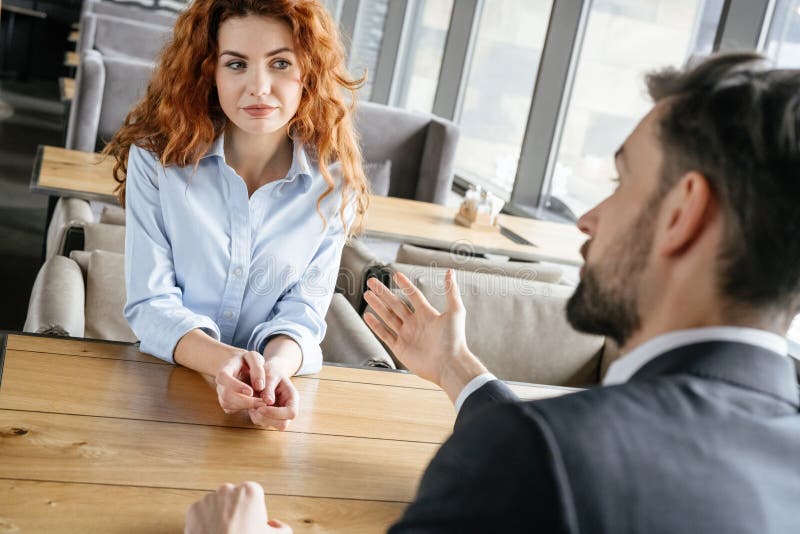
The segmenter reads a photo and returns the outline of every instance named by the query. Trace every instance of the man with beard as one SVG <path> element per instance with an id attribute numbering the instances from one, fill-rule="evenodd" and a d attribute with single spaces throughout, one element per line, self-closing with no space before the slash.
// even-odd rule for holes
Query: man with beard
<path id="1" fill-rule="evenodd" d="M 784 337 L 792 317 L 800 311 L 800 71 L 765 70 L 758 55 L 738 54 L 713 58 L 687 72 L 665 71 L 648 77 L 648 89 L 656 103 L 615 154 L 619 185 L 612 195 L 581 218 L 578 227 L 590 237 L 581 250 L 585 261 L 579 285 L 567 306 L 568 321 L 579 331 L 608 336 L 619 344 L 623 356 L 611 365 L 601 387 L 551 399 L 523 403 L 470 352 L 465 339 L 465 311 L 451 270 L 446 276 L 447 310 L 436 311 L 402 273 L 393 278 L 410 302 L 410 306 L 373 278 L 365 297 L 379 318 L 367 315 L 368 324 L 408 369 L 443 388 L 458 411 L 454 432 L 433 459 L 422 480 L 416 498 L 390 532 L 483 532 L 800 533 L 800 402 L 796 372 Z M 252 505 L 264 507 L 257 494 Z"/>

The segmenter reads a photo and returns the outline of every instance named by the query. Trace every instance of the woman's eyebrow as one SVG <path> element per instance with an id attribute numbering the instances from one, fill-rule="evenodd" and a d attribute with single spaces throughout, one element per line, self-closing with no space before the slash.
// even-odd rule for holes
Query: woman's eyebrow
<path id="1" fill-rule="evenodd" d="M 293 50 L 287 47 L 282 47 L 266 53 L 264 57 L 269 57 L 285 52 L 294 53 Z M 225 55 L 230 55 L 239 58 L 244 59 L 248 59 L 247 55 L 240 52 L 235 51 L 231 50 L 225 50 L 220 53 L 220 56 Z"/>

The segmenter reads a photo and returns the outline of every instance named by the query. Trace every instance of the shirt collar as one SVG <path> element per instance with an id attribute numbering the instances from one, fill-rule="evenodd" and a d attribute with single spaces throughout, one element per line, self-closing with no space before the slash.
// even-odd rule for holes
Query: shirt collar
<path id="1" fill-rule="evenodd" d="M 729 341 L 750 344 L 763 348 L 784 356 L 788 355 L 788 343 L 786 338 L 764 330 L 742 327 L 724 326 L 720 327 L 707 327 L 681 330 L 667 333 L 651 339 L 617 360 L 610 365 L 603 381 L 603 385 L 613 385 L 627 382 L 640 368 L 658 356 L 678 347 L 706 341 Z"/>
<path id="2" fill-rule="evenodd" d="M 294 181 L 299 177 L 301 181 L 303 192 L 308 192 L 311 187 L 313 178 L 311 165 L 303 144 L 292 140 L 293 146 L 293 156 L 291 165 L 286 177 L 282 181 L 289 183 Z M 201 159 L 208 157 L 218 157 L 225 162 L 224 143 L 225 132 L 224 132 L 217 137 Z"/>

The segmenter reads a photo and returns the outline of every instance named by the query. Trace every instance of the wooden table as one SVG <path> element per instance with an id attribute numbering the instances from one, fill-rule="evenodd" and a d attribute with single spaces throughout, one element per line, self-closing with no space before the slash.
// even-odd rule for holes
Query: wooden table
<path id="1" fill-rule="evenodd" d="M 453 222 L 457 209 L 430 203 L 389 197 L 372 196 L 366 223 L 366 235 L 446 250 L 453 248 L 472 253 L 489 253 L 505 255 L 517 260 L 538 261 L 550 261 L 572 265 L 583 265 L 579 250 L 586 238 L 575 226 L 504 215 L 499 216 L 500 225 L 523 237 L 533 245 L 514 242 L 496 227 L 486 225 L 468 228 L 457 225 Z M 96 154 L 40 145 L 31 181 L 31 190 L 59 196 L 69 196 L 115 203 L 114 189 L 117 184 L 112 177 L 113 159 Z"/>
<path id="2" fill-rule="evenodd" d="M 74 51 L 69 51 L 65 53 L 64 65 L 68 67 L 75 68 L 79 66 L 80 57 L 78 52 Z"/>
<path id="3" fill-rule="evenodd" d="M 73 100 L 75 93 L 75 79 L 70 77 L 59 77 L 59 83 L 60 97 L 62 102 L 67 102 Z"/>
<path id="4" fill-rule="evenodd" d="M 325 365 L 318 375 L 293 379 L 301 397 L 301 412 L 287 433 L 254 428 L 244 415 L 225 415 L 217 405 L 213 387 L 198 374 L 140 353 L 134 345 L 12 334 L 0 336 L 0 532 L 181 532 L 187 506 L 224 482 L 259 481 L 265 488 L 269 513 L 291 524 L 296 533 L 317 532 L 375 533 L 385 531 L 412 499 L 420 476 L 440 444 L 449 434 L 455 415 L 446 394 L 411 374 Z M 571 389 L 514 384 L 513 388 L 526 399 L 556 396 Z"/>
<path id="5" fill-rule="evenodd" d="M 586 238 L 575 226 L 500 214 L 498 221 L 500 225 L 529 241 L 532 245 L 521 244 L 502 234 L 498 227 L 487 225 L 478 225 L 468 228 L 453 223 L 457 208 L 430 203 L 389 197 L 372 197 L 367 217 L 366 232 L 368 236 L 389 239 L 433 248 L 452 249 L 470 253 L 488 253 L 504 255 L 518 260 L 535 261 L 549 261 L 574 265 L 582 265 L 583 261 L 579 251 Z"/>

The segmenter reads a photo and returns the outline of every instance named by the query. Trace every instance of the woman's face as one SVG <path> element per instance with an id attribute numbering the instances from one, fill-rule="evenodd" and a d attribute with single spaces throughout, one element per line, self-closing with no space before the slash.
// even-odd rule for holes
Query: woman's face
<path id="1" fill-rule="evenodd" d="M 229 19 L 221 24 L 218 34 L 219 55 L 215 75 L 218 96 L 222 109 L 230 121 L 243 131 L 253 134 L 269 134 L 283 129 L 296 113 L 301 99 L 302 89 L 301 74 L 290 29 L 285 23 L 274 19 L 252 15 Z"/>

